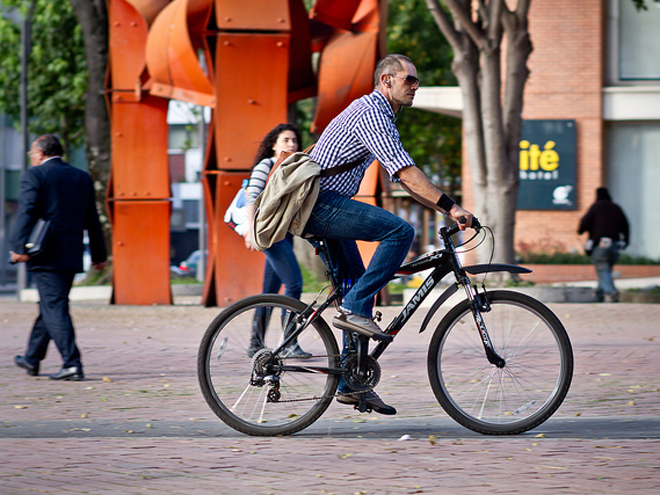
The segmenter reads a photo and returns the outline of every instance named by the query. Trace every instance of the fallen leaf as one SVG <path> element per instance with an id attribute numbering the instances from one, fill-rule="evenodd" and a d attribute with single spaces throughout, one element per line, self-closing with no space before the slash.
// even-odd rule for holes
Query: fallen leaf
<path id="1" fill-rule="evenodd" d="M 342 459 L 346 458 L 351 457 L 354 455 L 350 453 L 345 453 L 347 454 L 338 454 L 338 457 Z"/>
<path id="2" fill-rule="evenodd" d="M 636 405 L 634 400 L 630 401 L 625 405 L 628 406 L 634 406 Z"/>
<path id="3" fill-rule="evenodd" d="M 27 407 L 28 406 L 20 405 L 15 405 L 14 408 L 17 409 L 26 409 Z"/>
<path id="4" fill-rule="evenodd" d="M 82 413 L 81 416 L 81 418 L 87 418 L 88 416 L 88 414 L 86 413 Z"/>
<path id="5" fill-rule="evenodd" d="M 546 436 L 546 434 L 542 433 L 535 435 L 535 438 L 545 438 Z"/>
<path id="6" fill-rule="evenodd" d="M 103 377 L 102 380 L 104 382 L 112 382 L 112 380 L 111 379 L 107 377 Z"/>

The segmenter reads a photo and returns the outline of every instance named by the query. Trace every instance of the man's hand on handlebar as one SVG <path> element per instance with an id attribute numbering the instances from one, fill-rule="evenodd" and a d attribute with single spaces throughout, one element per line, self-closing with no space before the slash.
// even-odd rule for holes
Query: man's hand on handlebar
<path id="1" fill-rule="evenodd" d="M 472 226 L 473 214 L 457 205 L 458 204 L 454 204 L 448 213 L 448 215 L 453 221 L 457 223 L 460 230 L 463 231 L 467 228 Z"/>

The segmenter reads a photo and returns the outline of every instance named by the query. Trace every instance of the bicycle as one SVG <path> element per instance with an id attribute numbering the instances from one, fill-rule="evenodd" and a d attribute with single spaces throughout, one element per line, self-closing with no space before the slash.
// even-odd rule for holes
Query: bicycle
<path id="1" fill-rule="evenodd" d="M 530 273 L 529 269 L 515 265 L 490 263 L 463 267 L 451 237 L 459 231 L 458 224 L 438 230 L 444 247 L 402 265 L 396 277 L 432 270 L 410 300 L 384 331 L 394 339 L 434 287 L 449 273 L 456 279 L 431 306 L 418 331 L 423 332 L 441 305 L 462 287 L 466 296 L 441 319 L 430 341 L 427 360 L 427 369 L 432 390 L 443 409 L 457 422 L 473 431 L 491 435 L 519 434 L 541 425 L 559 408 L 569 390 L 573 371 L 573 354 L 568 334 L 555 314 L 541 302 L 525 294 L 506 290 L 488 291 L 473 284 L 468 275 L 486 275 L 491 272 Z M 290 435 L 309 426 L 323 414 L 335 396 L 340 376 L 354 392 L 367 392 L 378 384 L 381 372 L 378 359 L 391 342 L 381 341 L 369 353 L 369 338 L 352 332 L 347 333 L 344 352 L 340 352 L 334 335 L 321 314 L 332 305 L 341 303 L 344 287 L 324 239 L 309 239 L 328 268 L 331 289 L 323 303 L 318 303 L 325 287 L 310 305 L 282 295 L 259 295 L 245 298 L 229 306 L 211 322 L 201 341 L 197 357 L 198 377 L 203 396 L 215 414 L 229 426 L 248 435 L 265 436 Z M 265 335 L 264 347 L 250 358 L 247 353 L 254 325 L 271 326 Z M 303 358 L 287 357 L 287 347 L 296 340 L 313 357 Z M 355 409 L 362 412 L 368 411 L 363 393 Z M 491 231 L 475 222 L 475 237 L 481 231 Z"/>

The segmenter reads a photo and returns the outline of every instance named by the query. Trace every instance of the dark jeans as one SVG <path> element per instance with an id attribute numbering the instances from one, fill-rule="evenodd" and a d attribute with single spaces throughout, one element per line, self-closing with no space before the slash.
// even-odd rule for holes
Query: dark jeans
<path id="1" fill-rule="evenodd" d="M 286 238 L 274 244 L 264 251 L 266 258 L 263 285 L 263 293 L 270 294 L 278 294 L 283 282 L 285 286 L 284 295 L 297 299 L 301 296 L 303 284 L 301 271 L 293 250 L 293 234 L 287 234 Z M 253 341 L 259 343 L 259 347 L 263 346 L 266 331 L 270 321 L 271 313 L 265 308 L 258 308 L 253 319 Z M 288 324 L 283 311 L 282 318 L 282 328 L 285 332 Z"/>
<path id="2" fill-rule="evenodd" d="M 389 282 L 404 260 L 410 248 L 414 235 L 414 230 L 407 222 L 395 215 L 381 208 L 344 197 L 330 191 L 324 191 L 320 195 L 305 228 L 305 233 L 332 240 L 342 241 L 345 257 L 357 265 L 356 257 L 360 257 L 354 240 L 380 242 L 366 270 L 344 297 L 342 306 L 355 314 L 371 318 L 375 295 Z"/>
<path id="3" fill-rule="evenodd" d="M 63 368 L 69 368 L 75 366 L 82 372 L 82 365 L 80 352 L 75 342 L 75 334 L 73 324 L 69 312 L 69 295 L 76 272 L 36 270 L 31 273 L 37 286 L 40 299 L 39 304 L 40 313 L 35 322 L 28 342 L 28 346 L 25 356 L 26 362 L 38 367 L 39 362 L 45 358 L 49 342 L 53 340 L 63 359 Z"/>
<path id="4" fill-rule="evenodd" d="M 285 286 L 285 295 L 299 299 L 302 292 L 302 288 L 303 284 L 301 271 L 293 250 L 293 236 L 289 233 L 286 238 L 274 244 L 268 249 L 265 250 L 266 260 L 263 285 L 263 293 L 278 293 L 283 282 Z"/>

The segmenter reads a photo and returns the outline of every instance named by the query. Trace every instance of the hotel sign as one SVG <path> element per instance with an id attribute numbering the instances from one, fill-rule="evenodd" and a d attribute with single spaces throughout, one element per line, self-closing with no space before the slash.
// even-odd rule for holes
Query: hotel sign
<path id="1" fill-rule="evenodd" d="M 519 145 L 519 189 L 517 205 L 518 210 L 576 210 L 576 126 L 574 120 L 523 120 L 522 135 Z"/>

